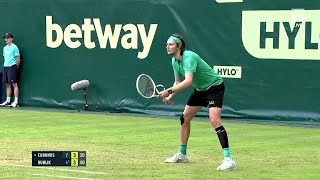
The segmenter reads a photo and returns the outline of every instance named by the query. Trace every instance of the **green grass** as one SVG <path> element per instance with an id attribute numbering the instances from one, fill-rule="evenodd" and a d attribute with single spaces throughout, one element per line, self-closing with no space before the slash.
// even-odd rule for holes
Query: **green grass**
<path id="1" fill-rule="evenodd" d="M 222 160 L 222 151 L 216 135 L 208 121 L 197 120 L 192 122 L 192 129 L 188 147 L 188 154 L 191 162 L 186 164 L 167 164 L 163 161 L 178 150 L 179 140 L 179 120 L 141 117 L 104 115 L 98 114 L 43 112 L 21 110 L 1 109 L 0 114 L 0 179 L 21 179 L 25 180 L 34 179 L 62 179 L 60 178 L 36 176 L 32 174 L 41 174 L 57 176 L 66 176 L 93 179 L 320 179 L 320 129 L 314 128 L 288 127 L 269 125 L 259 125 L 229 122 L 224 123 L 230 139 L 231 151 L 238 165 L 238 170 L 233 172 L 219 172 L 215 170 Z M 102 172 L 107 174 L 92 174 L 77 172 L 69 172 L 46 169 L 31 168 L 31 151 L 35 150 L 87 150 L 87 167 L 54 167 L 58 169 L 67 169 L 87 171 Z M 19 167 L 11 165 L 25 165 L 30 167 Z"/>

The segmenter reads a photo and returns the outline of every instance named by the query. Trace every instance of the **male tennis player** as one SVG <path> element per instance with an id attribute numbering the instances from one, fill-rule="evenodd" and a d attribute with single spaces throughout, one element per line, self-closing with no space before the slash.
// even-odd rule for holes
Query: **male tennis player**
<path id="1" fill-rule="evenodd" d="M 4 64 L 4 68 L 2 82 L 7 84 L 6 85 L 6 92 L 7 96 L 6 101 L 0 104 L 0 106 L 6 106 L 10 105 L 12 91 L 12 87 L 10 86 L 13 86 L 15 98 L 13 102 L 11 104 L 12 108 L 18 106 L 18 101 L 19 91 L 17 81 L 17 71 L 19 67 L 20 63 L 20 55 L 18 47 L 13 43 L 13 35 L 10 33 L 6 33 L 3 37 L 7 45 L 3 48 Z"/>
<path id="2" fill-rule="evenodd" d="M 159 97 L 167 104 L 171 104 L 175 94 L 191 86 L 195 88 L 193 93 L 190 96 L 183 113 L 180 118 L 181 123 L 180 136 L 180 145 L 179 152 L 164 161 L 168 163 L 174 163 L 187 162 L 189 161 L 186 153 L 188 140 L 190 133 L 190 122 L 197 112 L 201 110 L 202 107 L 209 107 L 209 117 L 212 125 L 216 132 L 223 150 L 224 159 L 221 165 L 216 169 L 223 171 L 236 170 L 236 166 L 235 162 L 232 158 L 230 152 L 227 133 L 221 122 L 221 110 L 223 102 L 225 87 L 222 78 L 197 54 L 191 51 L 185 49 L 185 42 L 181 35 L 177 34 L 173 34 L 169 38 L 166 45 L 167 53 L 172 56 L 172 63 L 175 79 L 174 86 L 159 93 Z"/>

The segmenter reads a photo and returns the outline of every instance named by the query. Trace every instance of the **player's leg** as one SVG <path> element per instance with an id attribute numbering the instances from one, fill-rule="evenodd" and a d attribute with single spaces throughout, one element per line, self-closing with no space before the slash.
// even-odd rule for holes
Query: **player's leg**
<path id="1" fill-rule="evenodd" d="M 6 84 L 6 99 L 2 104 L 1 102 L 0 106 L 5 106 L 10 105 L 11 99 L 11 91 L 12 91 L 10 82 L 9 81 L 8 71 L 8 67 L 4 67 L 3 72 L 2 82 Z"/>
<path id="2" fill-rule="evenodd" d="M 186 105 L 183 115 L 180 116 L 180 121 L 181 125 L 180 130 L 180 143 L 179 152 L 174 155 L 166 160 L 165 162 L 170 163 L 174 163 L 187 162 L 189 161 L 187 156 L 186 153 L 187 149 L 187 145 L 190 134 L 191 124 L 190 124 L 192 119 L 196 114 L 202 107 L 203 106 L 192 106 Z"/>
<path id="3" fill-rule="evenodd" d="M 199 99 L 196 92 L 194 92 L 190 97 L 182 115 L 180 117 L 180 125 L 181 123 L 180 132 L 180 143 L 179 152 L 174 155 L 166 160 L 165 162 L 172 163 L 184 162 L 188 162 L 188 158 L 186 154 L 187 149 L 187 145 L 190 134 L 191 126 L 191 121 L 193 118 L 201 109 L 202 107 L 200 102 L 199 104 Z"/>
<path id="4" fill-rule="evenodd" d="M 11 99 L 12 90 L 11 85 L 10 83 L 6 83 L 6 100 L 0 105 L 2 106 L 6 106 L 10 105 Z"/>
<path id="5" fill-rule="evenodd" d="M 17 82 L 17 65 L 15 65 L 11 66 L 8 70 L 8 73 L 9 81 L 12 85 L 13 86 L 15 99 L 14 100 L 11 104 L 12 107 L 14 107 L 18 106 L 18 102 L 19 90 Z"/>
<path id="6" fill-rule="evenodd" d="M 17 83 L 13 83 L 12 86 L 13 86 L 15 99 L 14 100 L 11 104 L 12 107 L 17 107 L 18 105 L 19 90 L 18 85 Z"/>
<path id="7" fill-rule="evenodd" d="M 196 114 L 201 110 L 202 106 L 192 106 L 186 105 L 185 109 L 182 116 L 180 118 L 181 125 L 180 132 L 180 144 L 181 144 L 180 148 L 180 152 L 184 154 L 186 154 L 186 148 L 188 141 L 190 134 L 191 125 L 191 121 Z M 184 146 L 185 148 L 183 148 Z"/>
<path id="8" fill-rule="evenodd" d="M 210 108 L 209 109 L 209 114 L 211 123 L 216 132 L 223 151 L 223 153 L 224 159 L 222 163 L 217 169 L 218 170 L 226 171 L 230 170 L 234 170 L 236 169 L 236 165 L 234 160 L 232 159 L 230 151 L 228 137 L 226 129 L 224 127 L 221 122 L 221 108 L 216 107 L 212 107 Z"/>
<path id="9" fill-rule="evenodd" d="M 226 130 L 222 124 L 221 119 L 221 113 L 223 101 L 224 93 L 224 84 L 223 84 L 213 87 L 208 90 L 208 95 L 207 95 L 209 107 L 209 116 L 212 127 L 214 128 L 217 134 L 220 143 L 223 150 L 223 153 L 224 159 L 222 163 L 217 169 L 217 170 L 221 170 L 225 171 L 230 170 L 234 170 L 236 169 L 236 165 L 235 163 L 232 159 L 229 147 L 228 135 Z"/>

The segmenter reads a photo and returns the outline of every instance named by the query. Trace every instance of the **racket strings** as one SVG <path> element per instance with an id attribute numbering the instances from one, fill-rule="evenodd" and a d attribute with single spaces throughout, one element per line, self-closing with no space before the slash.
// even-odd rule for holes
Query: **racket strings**
<path id="1" fill-rule="evenodd" d="M 152 82 L 153 81 L 149 79 L 149 78 L 145 76 L 141 76 L 138 82 L 138 87 L 141 94 L 146 97 L 150 97 L 154 95 L 155 88 Z"/>

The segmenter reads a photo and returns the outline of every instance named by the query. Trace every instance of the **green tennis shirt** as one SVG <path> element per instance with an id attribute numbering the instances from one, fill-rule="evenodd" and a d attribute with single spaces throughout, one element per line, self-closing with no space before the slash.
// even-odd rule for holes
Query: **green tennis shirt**
<path id="1" fill-rule="evenodd" d="M 193 78 L 192 87 L 199 91 L 205 91 L 209 89 L 211 86 L 222 84 L 223 80 L 199 55 L 191 51 L 187 50 L 183 52 L 182 59 L 180 60 L 176 60 L 173 56 L 172 60 L 172 64 L 175 77 L 185 77 L 186 72 L 187 73 L 193 73 Z"/>

